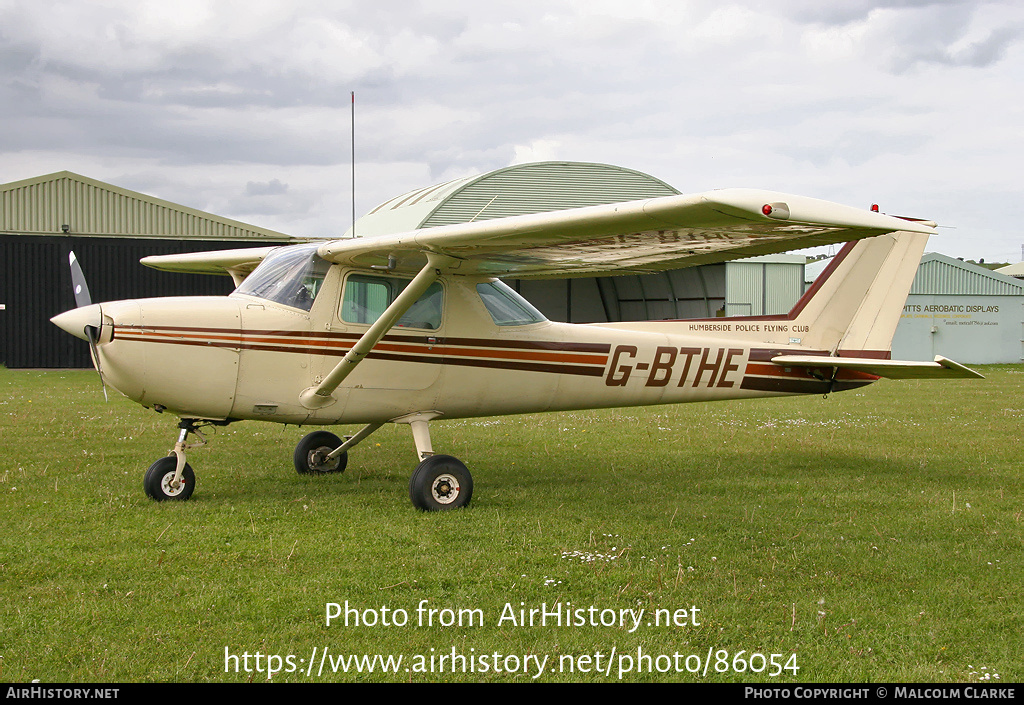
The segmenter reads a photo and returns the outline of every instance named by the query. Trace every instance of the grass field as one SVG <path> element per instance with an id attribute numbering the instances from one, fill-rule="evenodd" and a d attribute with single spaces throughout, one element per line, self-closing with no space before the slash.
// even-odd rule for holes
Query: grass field
<path id="1" fill-rule="evenodd" d="M 469 510 L 426 514 L 413 510 L 406 494 L 415 454 L 407 427 L 386 427 L 353 451 L 343 476 L 301 477 L 292 468 L 290 454 L 305 430 L 248 422 L 221 429 L 206 447 L 189 454 L 199 480 L 192 501 L 156 504 L 146 498 L 140 485 L 145 468 L 174 444 L 176 420 L 147 411 L 115 394 L 105 405 L 94 372 L 0 371 L 0 681 L 265 681 L 267 665 L 278 668 L 274 681 L 531 681 L 637 681 L 904 682 L 1021 681 L 1024 589 L 1020 435 L 1024 417 L 1024 366 L 992 366 L 982 382 L 880 382 L 864 390 L 829 396 L 440 422 L 432 426 L 434 449 L 460 457 L 475 474 L 474 500 Z M 518 611 L 546 606 L 585 624 L 520 624 Z M 344 655 L 403 657 L 392 673 L 380 662 L 339 661 Z M 357 612 L 326 624 L 328 603 L 346 604 Z"/>

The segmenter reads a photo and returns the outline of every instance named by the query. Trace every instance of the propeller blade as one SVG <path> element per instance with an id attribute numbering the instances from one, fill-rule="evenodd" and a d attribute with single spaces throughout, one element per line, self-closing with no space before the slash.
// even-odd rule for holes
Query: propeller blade
<path id="1" fill-rule="evenodd" d="M 92 360 L 101 382 L 101 386 L 104 394 L 105 402 L 109 403 L 109 399 L 104 379 L 97 347 L 97 329 L 91 326 L 85 328 L 88 338 Z"/>
<path id="2" fill-rule="evenodd" d="M 106 387 L 97 346 L 100 328 L 102 324 L 102 310 L 99 305 L 92 307 L 91 295 L 83 272 L 74 252 L 69 251 L 69 261 L 73 288 L 77 309 L 54 318 L 54 322 L 80 337 L 79 333 L 69 329 L 78 327 L 66 321 L 58 322 L 56 319 L 62 316 L 68 319 L 74 319 L 75 323 L 80 324 L 90 346 L 90 353 L 93 364 L 100 378 L 105 400 L 109 403 L 109 398 Z M 79 311 L 84 307 L 90 307 L 88 312 L 96 314 L 96 324 L 81 320 L 86 311 Z M 69 323 L 66 328 L 62 323 Z"/>
<path id="3" fill-rule="evenodd" d="M 91 304 L 91 295 L 82 269 L 73 251 L 69 251 L 69 260 L 71 271 L 71 276 L 75 299 L 77 307 L 87 306 Z"/>

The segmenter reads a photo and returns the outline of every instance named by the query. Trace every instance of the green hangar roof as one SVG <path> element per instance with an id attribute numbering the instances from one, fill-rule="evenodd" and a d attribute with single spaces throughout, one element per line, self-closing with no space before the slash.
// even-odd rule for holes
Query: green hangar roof
<path id="1" fill-rule="evenodd" d="M 1024 283 L 1011 277 L 980 266 L 937 253 L 927 253 L 923 257 L 909 295 L 983 295 L 1016 296 L 1024 294 Z"/>
<path id="2" fill-rule="evenodd" d="M 355 236 L 370 236 L 444 225 L 643 199 L 678 194 L 677 190 L 662 181 L 644 173 L 611 165 L 577 162 L 539 162 L 511 166 L 484 174 L 459 179 L 409 192 L 384 202 L 356 221 L 354 232 Z M 345 236 L 354 235 L 351 228 Z"/>
<path id="3" fill-rule="evenodd" d="M 282 242 L 290 240 L 288 235 L 166 201 L 67 171 L 55 173 L 0 185 L 0 234 L 13 234 L 41 236 L 66 234 L 81 237 L 147 238 L 194 240 L 244 240 Z"/>

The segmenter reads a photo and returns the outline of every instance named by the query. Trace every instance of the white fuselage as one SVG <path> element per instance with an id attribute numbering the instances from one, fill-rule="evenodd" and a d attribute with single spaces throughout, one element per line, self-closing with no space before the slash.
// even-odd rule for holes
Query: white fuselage
<path id="1" fill-rule="evenodd" d="M 451 418 L 741 398 L 783 394 L 820 393 L 869 384 L 875 377 L 853 373 L 840 375 L 838 381 L 820 380 L 805 369 L 790 369 L 771 364 L 771 357 L 784 353 L 820 352 L 799 344 L 809 331 L 796 331 L 788 322 L 721 320 L 579 325 L 545 321 L 522 325 L 496 325 L 475 288 L 485 277 L 441 276 L 444 304 L 439 326 L 429 329 L 394 327 L 334 392 L 332 403 L 316 410 L 305 407 L 299 393 L 322 380 L 369 327 L 343 321 L 340 306 L 342 287 L 351 270 L 333 265 L 309 312 L 252 296 L 162 298 L 104 303 L 99 352 L 105 379 L 130 398 L 146 406 L 191 419 L 254 419 L 297 424 L 373 423 L 427 410 Z"/>

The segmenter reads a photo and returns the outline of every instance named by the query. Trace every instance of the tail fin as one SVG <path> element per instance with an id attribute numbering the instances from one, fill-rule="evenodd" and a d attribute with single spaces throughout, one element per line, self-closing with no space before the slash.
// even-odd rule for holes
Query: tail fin
<path id="1" fill-rule="evenodd" d="M 846 244 L 789 313 L 791 335 L 799 336 L 799 344 L 840 355 L 863 357 L 889 357 L 891 342 L 916 273 L 928 238 L 927 234 L 899 231 Z"/>
<path id="2" fill-rule="evenodd" d="M 939 355 L 932 362 L 890 360 L 891 342 L 919 265 L 928 235 L 900 231 L 847 244 L 790 313 L 791 329 L 804 336 L 798 343 L 804 346 L 829 351 L 832 356 L 787 354 L 772 357 L 771 362 L 777 366 L 817 369 L 820 375 L 831 375 L 834 384 L 847 371 L 881 377 L 922 379 L 933 378 L 982 378 L 980 374 Z"/>

